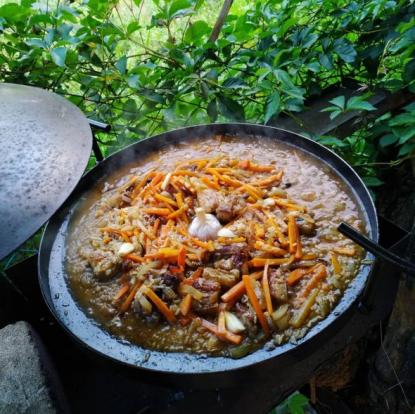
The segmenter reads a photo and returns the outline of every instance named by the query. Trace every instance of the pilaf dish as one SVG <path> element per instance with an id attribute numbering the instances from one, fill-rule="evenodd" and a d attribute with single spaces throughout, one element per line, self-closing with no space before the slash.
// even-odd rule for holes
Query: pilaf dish
<path id="1" fill-rule="evenodd" d="M 70 230 L 66 261 L 69 283 L 75 297 L 86 312 L 115 336 L 150 349 L 240 357 L 264 345 L 274 346 L 303 337 L 309 328 L 329 314 L 358 271 L 364 251 L 337 232 L 336 228 L 342 220 L 364 232 L 365 228 L 360 211 L 351 192 L 333 172 L 316 158 L 296 148 L 267 139 L 218 136 L 167 147 L 108 178 L 79 208 Z"/>

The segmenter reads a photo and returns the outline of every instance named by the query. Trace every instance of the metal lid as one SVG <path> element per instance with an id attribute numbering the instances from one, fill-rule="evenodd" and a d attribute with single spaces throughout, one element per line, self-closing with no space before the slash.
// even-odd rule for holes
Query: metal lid
<path id="1" fill-rule="evenodd" d="M 58 95 L 33 87 L 11 84 L 0 84 L 0 260 L 6 256 L 32 235 L 44 224 L 69 196 L 83 174 L 91 152 L 92 142 L 92 135 L 87 119 L 77 107 Z"/>

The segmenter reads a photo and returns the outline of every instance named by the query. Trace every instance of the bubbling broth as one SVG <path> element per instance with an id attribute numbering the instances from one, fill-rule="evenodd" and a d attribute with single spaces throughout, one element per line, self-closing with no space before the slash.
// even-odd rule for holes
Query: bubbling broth
<path id="1" fill-rule="evenodd" d="M 351 192 L 337 175 L 315 157 L 294 147 L 265 138 L 225 136 L 216 136 L 167 146 L 131 164 L 126 165 L 88 195 L 72 220 L 68 237 L 66 263 L 69 284 L 74 296 L 87 313 L 116 337 L 150 349 L 239 357 L 264 345 L 274 346 L 303 337 L 310 328 L 329 314 L 359 270 L 363 254 L 361 249 L 336 231 L 336 227 L 343 221 L 364 232 L 365 227 L 360 210 Z"/>

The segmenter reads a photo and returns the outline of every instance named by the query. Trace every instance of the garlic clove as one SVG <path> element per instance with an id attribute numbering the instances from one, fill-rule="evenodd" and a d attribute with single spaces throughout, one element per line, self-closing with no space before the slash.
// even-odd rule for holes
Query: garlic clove
<path id="1" fill-rule="evenodd" d="M 163 181 L 162 185 L 161 183 L 161 188 L 163 191 L 166 190 L 167 187 L 170 181 L 172 175 L 171 171 L 170 173 L 168 173 Z"/>
<path id="2" fill-rule="evenodd" d="M 236 237 L 235 233 L 230 230 L 231 229 L 225 228 L 223 228 L 219 230 L 217 234 L 219 238 L 220 237 L 231 238 Z"/>
<path id="3" fill-rule="evenodd" d="M 120 256 L 124 256 L 128 254 L 133 252 L 135 250 L 135 246 L 131 243 L 122 243 L 119 249 L 118 254 Z"/>
<path id="4" fill-rule="evenodd" d="M 265 198 L 267 199 L 264 199 L 262 203 L 263 203 L 263 205 L 268 207 L 269 206 L 274 206 L 276 203 L 274 199 L 270 198 Z"/>
<path id="5" fill-rule="evenodd" d="M 245 330 L 245 327 L 238 317 L 232 313 L 227 311 L 224 312 L 225 315 L 226 329 L 233 333 L 239 333 Z"/>
<path id="6" fill-rule="evenodd" d="M 197 207 L 196 211 L 196 215 L 193 219 L 189 227 L 188 231 L 190 236 L 195 237 L 203 241 L 206 241 L 216 239 L 218 235 L 218 232 L 222 227 L 219 221 L 214 215 L 206 213 L 203 209 Z"/>

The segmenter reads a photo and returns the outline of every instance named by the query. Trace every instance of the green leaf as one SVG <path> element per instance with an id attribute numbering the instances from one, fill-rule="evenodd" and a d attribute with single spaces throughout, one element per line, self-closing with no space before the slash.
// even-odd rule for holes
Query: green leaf
<path id="1" fill-rule="evenodd" d="M 358 111 L 366 110 L 364 111 L 372 111 L 377 109 L 372 105 L 372 104 L 367 101 L 363 100 L 363 98 L 361 97 L 351 97 L 347 102 L 346 106 L 346 110 L 349 111 L 355 110 Z"/>
<path id="2" fill-rule="evenodd" d="M 338 107 L 342 110 L 346 109 L 345 108 L 345 97 L 343 96 L 339 96 L 335 98 L 329 101 L 329 102 Z"/>
<path id="3" fill-rule="evenodd" d="M 320 64 L 326 69 L 330 70 L 333 69 L 332 59 L 330 55 L 324 54 L 320 54 L 319 57 Z"/>
<path id="4" fill-rule="evenodd" d="M 401 145 L 405 143 L 415 136 L 415 127 L 411 126 L 404 128 L 400 128 L 398 132 L 397 128 L 393 128 L 393 131 L 396 136 L 399 137 L 399 143 L 397 144 Z"/>
<path id="5" fill-rule="evenodd" d="M 415 59 L 413 59 L 409 61 L 405 66 L 403 74 L 403 78 L 404 82 L 410 83 L 410 82 L 414 81 L 415 77 Z"/>
<path id="6" fill-rule="evenodd" d="M 211 121 L 212 122 L 216 122 L 218 115 L 218 110 L 216 98 L 213 98 L 209 103 L 207 107 L 207 112 Z"/>
<path id="7" fill-rule="evenodd" d="M 264 120 L 264 124 L 267 124 L 269 120 L 280 112 L 280 105 L 281 101 L 279 93 L 275 90 L 270 96 L 267 102 L 265 112 Z"/>
<path id="8" fill-rule="evenodd" d="M 227 78 L 223 83 L 222 86 L 228 88 L 233 88 L 238 89 L 247 86 L 244 80 L 239 77 L 229 77 L 231 78 Z"/>
<path id="9" fill-rule="evenodd" d="M 40 48 L 44 48 L 46 47 L 45 43 L 42 39 L 38 38 L 31 38 L 25 41 L 25 42 L 28 46 L 32 46 Z"/>
<path id="10" fill-rule="evenodd" d="M 52 49 L 51 54 L 52 59 L 57 66 L 64 67 L 65 65 L 65 63 L 67 51 L 66 47 L 61 46 Z"/>
<path id="11" fill-rule="evenodd" d="M 127 34 L 130 35 L 141 28 L 140 24 L 138 22 L 134 21 L 133 21 L 129 23 L 127 27 Z M 142 1 L 144 0 L 139 0 Z"/>
<path id="12" fill-rule="evenodd" d="M 330 119 L 332 120 L 334 119 L 343 113 L 344 112 L 340 110 L 337 110 L 333 111 L 330 115 Z"/>
<path id="13" fill-rule="evenodd" d="M 4 4 L 0 9 L 0 16 L 5 19 L 14 23 L 21 21 L 26 18 L 26 17 L 29 13 L 30 8 L 27 8 L 19 5 L 15 3 Z"/>
<path id="14" fill-rule="evenodd" d="M 342 148 L 340 147 L 346 147 L 349 145 L 348 144 L 341 140 L 335 137 L 331 136 L 322 136 L 316 139 L 321 144 L 326 146 Z"/>
<path id="15" fill-rule="evenodd" d="M 189 0 L 176 0 L 172 2 L 171 3 L 168 9 L 167 18 L 170 20 L 177 17 L 187 15 L 192 13 L 193 11 L 192 2 Z"/>
<path id="16" fill-rule="evenodd" d="M 205 35 L 211 32 L 211 28 L 209 26 L 206 22 L 202 20 L 199 20 L 189 25 L 188 29 L 187 29 L 185 34 L 184 39 L 186 43 L 194 43 L 198 41 Z"/>
<path id="17" fill-rule="evenodd" d="M 401 157 L 405 156 L 409 154 L 414 151 L 415 147 L 415 143 L 405 143 L 400 149 L 398 153 L 398 156 Z"/>
<path id="18" fill-rule="evenodd" d="M 344 62 L 349 63 L 351 63 L 355 61 L 357 54 L 357 53 L 350 41 L 344 38 L 340 38 L 342 39 L 336 39 L 334 43 L 334 50 Z"/>
<path id="19" fill-rule="evenodd" d="M 288 406 L 290 413 L 291 414 L 303 414 L 305 413 L 305 409 L 308 405 L 308 399 L 303 395 L 297 392 L 293 394 L 288 398 Z"/>
<path id="20" fill-rule="evenodd" d="M 227 97 L 223 96 L 218 96 L 218 100 L 220 112 L 227 118 L 231 120 L 240 121 L 244 121 L 245 119 L 244 109 L 242 105 L 235 101 Z"/>
<path id="21" fill-rule="evenodd" d="M 399 140 L 399 137 L 398 137 L 393 134 L 386 134 L 388 135 L 384 135 L 379 141 L 379 145 L 383 148 L 394 144 Z"/>
<path id="22" fill-rule="evenodd" d="M 413 114 L 409 113 L 404 113 L 394 117 L 394 118 L 389 121 L 389 125 L 392 126 L 415 125 L 415 118 Z"/>
<path id="23" fill-rule="evenodd" d="M 123 108 L 123 117 L 128 120 L 135 120 L 137 117 L 137 113 L 138 111 L 136 102 L 132 99 L 129 99 L 124 103 Z"/>
<path id="24" fill-rule="evenodd" d="M 127 63 L 127 58 L 126 56 L 122 56 L 115 64 L 115 66 L 119 71 L 122 74 L 120 75 L 124 75 L 126 73 Z"/>
<path id="25" fill-rule="evenodd" d="M 376 177 L 371 176 L 367 176 L 362 178 L 364 183 L 368 186 L 371 187 L 376 187 L 380 186 L 384 184 L 385 183 Z"/>

